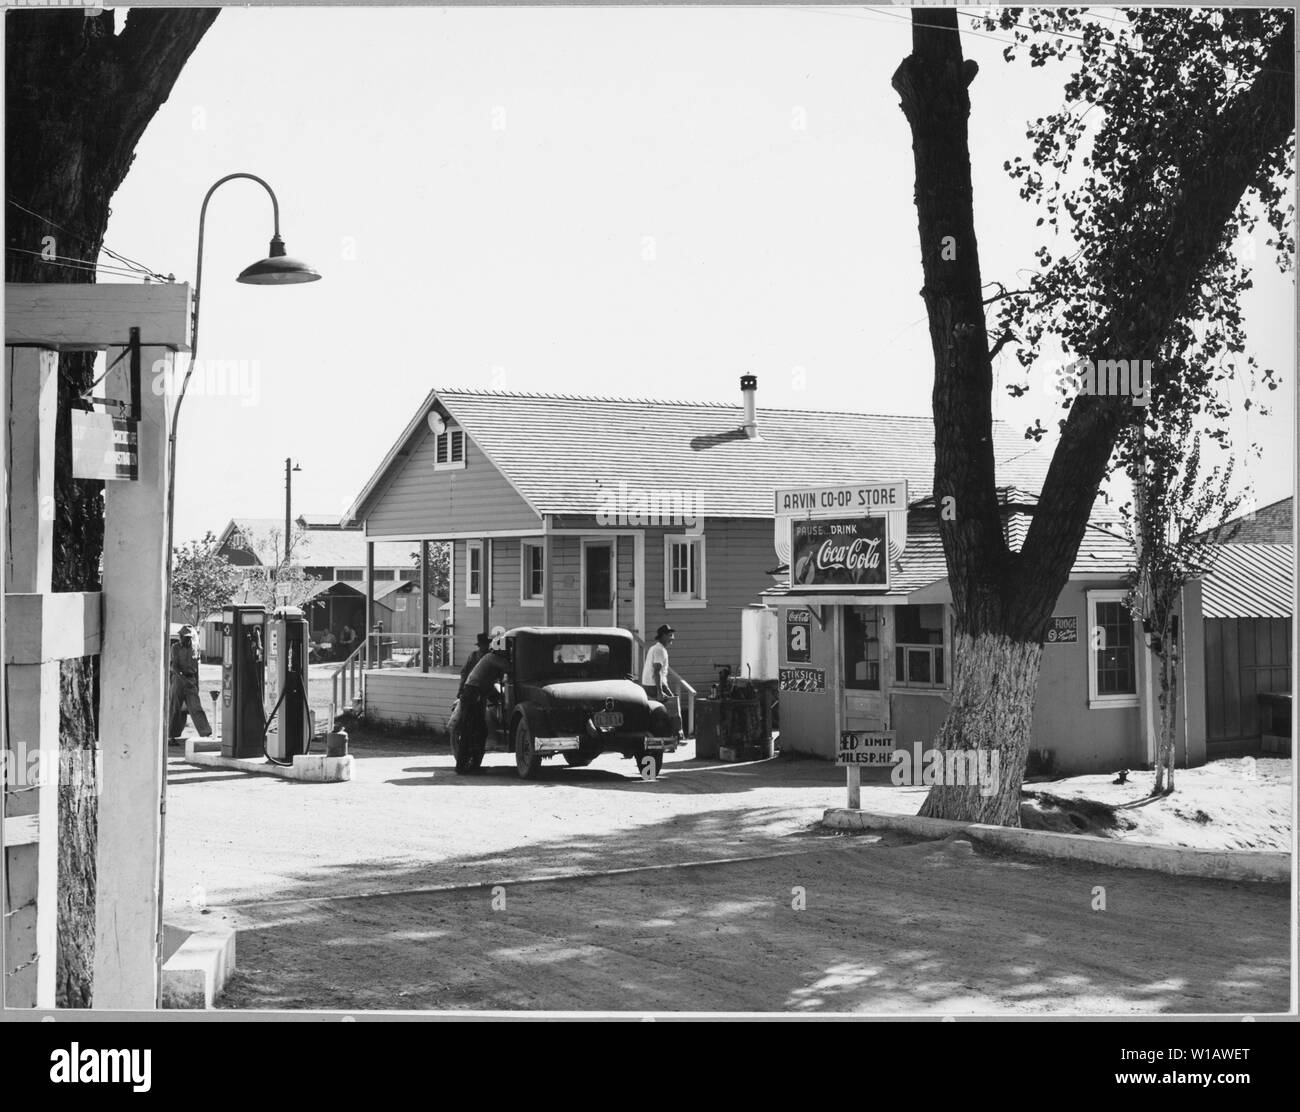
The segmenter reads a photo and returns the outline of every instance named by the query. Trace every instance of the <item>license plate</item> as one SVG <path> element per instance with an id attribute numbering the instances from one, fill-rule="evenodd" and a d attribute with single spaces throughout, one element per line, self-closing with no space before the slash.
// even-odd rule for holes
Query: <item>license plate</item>
<path id="1" fill-rule="evenodd" d="M 599 729 L 611 729 L 620 727 L 623 723 L 623 714 L 620 712 L 597 712 L 592 714 L 592 722 L 595 727 Z"/>
<path id="2" fill-rule="evenodd" d="M 644 749 L 651 750 L 661 750 L 665 748 L 666 744 L 666 739 L 649 737 L 644 740 Z"/>

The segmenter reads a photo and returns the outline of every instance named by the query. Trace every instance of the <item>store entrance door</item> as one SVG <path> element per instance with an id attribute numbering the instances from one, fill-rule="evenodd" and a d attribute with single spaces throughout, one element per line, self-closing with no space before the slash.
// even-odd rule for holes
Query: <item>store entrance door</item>
<path id="1" fill-rule="evenodd" d="M 843 670 L 843 730 L 850 731 L 887 730 L 889 726 L 887 695 L 883 679 L 883 611 L 881 607 L 844 606 L 842 610 L 841 646 Z"/>

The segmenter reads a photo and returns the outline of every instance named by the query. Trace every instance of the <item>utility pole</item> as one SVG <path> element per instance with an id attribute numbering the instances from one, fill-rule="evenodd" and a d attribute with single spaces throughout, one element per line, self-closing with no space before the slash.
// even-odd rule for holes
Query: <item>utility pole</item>
<path id="1" fill-rule="evenodd" d="M 296 464 L 291 464 L 291 458 L 287 457 L 285 461 L 285 521 L 284 544 L 284 559 L 286 571 L 289 567 L 291 554 L 291 528 L 292 524 L 291 499 L 292 472 L 301 472 L 301 467 Z"/>

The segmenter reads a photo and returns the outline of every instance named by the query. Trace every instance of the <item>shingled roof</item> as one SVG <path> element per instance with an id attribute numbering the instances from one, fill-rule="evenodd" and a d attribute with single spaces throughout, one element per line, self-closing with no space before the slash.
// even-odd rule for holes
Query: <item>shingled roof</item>
<path id="1" fill-rule="evenodd" d="M 366 535 L 358 528 L 342 529 L 334 525 L 323 527 L 308 526 L 293 553 L 295 566 L 312 567 L 366 567 Z M 263 565 L 278 563 L 280 555 L 270 551 L 269 539 L 271 535 L 282 538 L 284 527 L 283 518 L 237 518 L 230 521 L 218 537 L 218 546 L 225 545 L 237 531 L 242 537 L 255 542 L 255 547 L 239 546 L 253 553 Z M 380 568 L 408 568 L 412 566 L 412 554 L 417 548 L 410 542 L 375 542 L 375 567 Z M 308 519 L 304 514 L 298 521 L 302 522 Z"/>
<path id="2" fill-rule="evenodd" d="M 934 436 L 931 418 L 762 407 L 760 395 L 757 440 L 744 435 L 741 408 L 732 404 L 452 389 L 439 389 L 428 396 L 343 520 L 360 521 L 389 471 L 427 431 L 426 418 L 433 409 L 445 410 L 537 514 L 593 514 L 620 482 L 641 490 L 677 489 L 700 492 L 699 512 L 708 516 L 773 518 L 773 493 L 777 488 L 860 482 L 865 479 L 907 479 L 911 501 L 931 494 Z M 1004 422 L 994 422 L 993 434 L 998 483 L 1038 492 L 1048 464 L 1048 455 Z"/>

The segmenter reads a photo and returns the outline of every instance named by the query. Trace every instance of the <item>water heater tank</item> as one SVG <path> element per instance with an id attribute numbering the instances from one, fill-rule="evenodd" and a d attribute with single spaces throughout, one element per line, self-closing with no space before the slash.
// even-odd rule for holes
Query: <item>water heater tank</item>
<path id="1" fill-rule="evenodd" d="M 741 612 L 742 628 L 741 665 L 736 678 L 751 678 L 755 680 L 778 680 L 778 611 L 764 605 L 755 605 L 744 608 Z"/>

